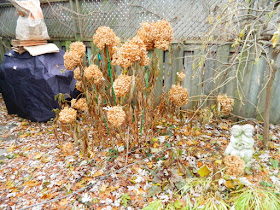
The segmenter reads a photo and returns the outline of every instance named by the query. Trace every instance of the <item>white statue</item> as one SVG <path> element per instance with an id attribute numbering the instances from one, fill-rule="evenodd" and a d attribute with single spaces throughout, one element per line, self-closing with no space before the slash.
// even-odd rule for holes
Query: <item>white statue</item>
<path id="1" fill-rule="evenodd" d="M 225 155 L 234 155 L 238 156 L 242 159 L 243 159 L 246 165 L 246 168 L 250 168 L 250 162 L 252 158 L 253 153 L 254 153 L 253 149 L 254 143 L 253 135 L 254 131 L 254 127 L 251 125 L 247 124 L 242 126 L 238 125 L 234 125 L 231 129 L 231 135 L 230 142 L 228 146 L 225 151 Z"/>

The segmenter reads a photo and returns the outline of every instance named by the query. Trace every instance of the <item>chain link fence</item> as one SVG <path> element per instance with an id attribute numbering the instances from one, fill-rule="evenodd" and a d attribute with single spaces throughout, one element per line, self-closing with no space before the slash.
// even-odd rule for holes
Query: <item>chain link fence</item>
<path id="1" fill-rule="evenodd" d="M 134 36 L 139 28 L 141 23 L 145 21 L 149 22 L 164 19 L 170 21 L 174 31 L 174 41 L 190 40 L 198 39 L 209 29 L 208 17 L 218 6 L 222 6 L 227 0 L 140 0 L 60 0 L 48 0 L 42 1 L 41 5 L 49 34 L 51 38 L 74 38 L 78 35 L 84 40 L 91 39 L 98 27 L 104 25 L 112 28 L 121 39 L 125 40 Z M 0 6 L 0 36 L 4 37 L 15 38 L 15 32 L 16 22 L 18 15 L 15 9 L 12 5 L 5 3 Z"/>

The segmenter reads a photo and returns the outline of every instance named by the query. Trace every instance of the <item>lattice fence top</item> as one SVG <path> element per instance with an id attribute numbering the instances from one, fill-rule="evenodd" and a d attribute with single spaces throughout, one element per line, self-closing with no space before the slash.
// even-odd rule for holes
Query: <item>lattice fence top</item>
<path id="1" fill-rule="evenodd" d="M 174 40 L 196 39 L 202 36 L 209 28 L 208 19 L 209 14 L 213 11 L 216 6 L 227 2 L 227 0 L 138 0 L 83 0 L 77 1 L 73 0 L 65 1 L 41 4 L 49 34 L 53 38 L 74 38 L 77 33 L 84 39 L 91 39 L 98 27 L 103 25 L 108 26 L 114 30 L 117 36 L 124 40 L 134 36 L 139 28 L 141 23 L 145 21 L 149 22 L 164 19 L 169 20 L 174 30 Z M 16 9 L 11 6 L 0 6 L 0 36 L 7 36 L 14 37 L 17 17 Z"/>

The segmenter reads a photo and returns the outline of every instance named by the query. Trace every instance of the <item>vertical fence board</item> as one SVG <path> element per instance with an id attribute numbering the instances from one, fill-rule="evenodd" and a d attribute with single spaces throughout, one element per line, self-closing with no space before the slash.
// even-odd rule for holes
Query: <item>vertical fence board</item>
<path id="1" fill-rule="evenodd" d="M 226 63 L 228 62 L 230 47 L 230 45 L 226 44 L 228 45 L 222 45 L 217 48 L 217 53 L 216 60 L 217 58 L 216 65 L 216 69 L 218 69 L 218 72 L 221 72 L 221 74 L 214 82 L 214 92 L 217 96 L 218 93 L 225 93 L 225 88 L 224 83 L 226 76 L 227 72 L 225 71 Z"/>
<path id="2" fill-rule="evenodd" d="M 165 93 L 171 88 L 172 84 L 172 67 L 171 58 L 170 56 L 171 52 L 165 51 L 165 55 L 164 70 L 164 81 L 163 92 Z"/>
<path id="3" fill-rule="evenodd" d="M 57 47 L 61 49 L 61 42 L 59 41 L 53 41 L 53 42 Z"/>
<path id="4" fill-rule="evenodd" d="M 247 84 L 249 87 L 246 93 L 246 97 L 249 103 L 246 103 L 245 109 L 244 116 L 251 117 L 256 117 L 257 106 L 258 102 L 258 97 L 261 87 L 261 85 L 263 81 L 263 75 L 265 66 L 265 62 L 266 62 L 264 57 L 261 57 L 258 63 L 253 65 L 252 70 L 252 72 L 249 80 Z"/>
<path id="5" fill-rule="evenodd" d="M 228 66 L 226 67 L 230 69 L 227 70 L 227 74 L 225 87 L 224 92 L 230 97 L 234 97 L 236 86 L 237 85 L 235 76 L 236 74 L 236 65 L 231 65 L 233 66 Z M 229 53 L 229 61 L 234 55 L 233 53 Z"/>
<path id="6" fill-rule="evenodd" d="M 94 59 L 95 59 L 95 64 L 99 66 L 99 57 L 98 59 L 99 48 L 95 45 L 94 45 L 93 41 L 90 42 L 91 50 L 92 54 Z"/>
<path id="7" fill-rule="evenodd" d="M 191 85 L 192 83 L 191 91 L 191 95 L 194 96 L 201 96 L 203 91 L 202 84 L 203 64 L 202 63 L 202 66 L 197 66 L 196 69 L 192 69 L 192 80 Z M 198 101 L 193 101 L 192 103 L 192 107 L 194 107 L 198 105 L 200 105 L 201 99 L 201 97 L 196 97 L 196 100 Z M 199 49 L 195 49 L 194 52 L 194 56 L 200 55 L 198 54 L 200 53 Z"/>
<path id="8" fill-rule="evenodd" d="M 171 76 L 171 83 L 174 84 L 177 80 L 177 72 L 180 72 L 183 68 L 184 53 L 181 45 L 179 44 L 172 44 L 172 60 L 171 69 L 172 67 Z"/>
<path id="9" fill-rule="evenodd" d="M 10 40 L 6 39 L 4 39 L 3 42 L 4 49 L 5 53 L 9 51 L 10 51 L 11 47 Z"/>
<path id="10" fill-rule="evenodd" d="M 192 93 L 192 70 L 193 58 L 194 52 L 192 51 L 185 51 L 184 54 L 184 73 L 186 74 L 186 78 L 183 81 L 183 87 L 187 88 L 187 89 L 189 93 L 189 97 L 193 96 Z M 190 109 L 192 108 L 192 104 L 190 101 L 188 104 L 183 107 L 184 108 Z"/>
<path id="11" fill-rule="evenodd" d="M 0 63 L 1 63 L 4 57 L 5 52 L 4 49 L 2 42 L 2 40 L 0 40 Z"/>
<path id="12" fill-rule="evenodd" d="M 157 55 L 159 63 L 158 61 L 158 66 L 160 70 L 160 72 L 157 78 L 155 86 L 155 96 L 159 99 L 162 93 L 163 81 L 163 74 L 164 76 L 163 67 L 163 51 L 159 49 L 156 49 L 154 50 L 156 55 Z"/>
<path id="13" fill-rule="evenodd" d="M 67 52 L 70 48 L 71 41 L 65 41 L 65 45 Z"/>
<path id="14" fill-rule="evenodd" d="M 202 94 L 205 95 L 213 95 L 212 91 L 214 86 L 213 79 L 214 79 L 215 71 L 215 62 L 214 60 L 216 56 L 216 52 L 211 52 L 208 58 L 205 62 L 204 67 L 204 71 L 202 87 Z M 205 103 L 207 107 L 212 104 L 213 104 L 213 102 L 212 100 L 209 100 Z"/>
<path id="15" fill-rule="evenodd" d="M 279 109 L 280 103 L 280 87 L 279 83 L 280 79 L 280 69 L 278 69 L 275 76 L 274 82 L 272 88 L 271 100 L 270 111 L 270 122 L 275 123 L 279 123 L 280 119 L 280 107 Z M 277 58 L 276 62 L 277 66 L 280 66 L 280 54 Z"/>

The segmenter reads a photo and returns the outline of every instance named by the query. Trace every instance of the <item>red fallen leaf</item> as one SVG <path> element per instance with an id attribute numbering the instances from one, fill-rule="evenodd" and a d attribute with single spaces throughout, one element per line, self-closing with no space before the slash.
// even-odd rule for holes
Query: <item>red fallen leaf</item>
<path id="1" fill-rule="evenodd" d="M 50 198 L 54 197 L 54 195 L 50 193 L 48 193 L 44 194 L 41 198 L 42 199 L 52 199 Z"/>
<path id="2" fill-rule="evenodd" d="M 200 161 L 197 162 L 199 168 L 204 164 Z"/>

